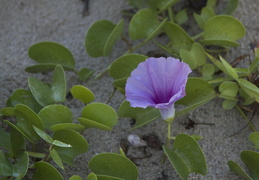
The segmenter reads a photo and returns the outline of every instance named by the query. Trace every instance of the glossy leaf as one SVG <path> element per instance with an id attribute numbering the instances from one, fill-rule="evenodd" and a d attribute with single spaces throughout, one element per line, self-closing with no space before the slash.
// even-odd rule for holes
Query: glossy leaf
<path id="1" fill-rule="evenodd" d="M 7 154 L 6 154 L 0 150 L 0 174 L 2 176 L 12 176 L 12 168 L 13 168 L 11 163 L 8 158 Z"/>
<path id="2" fill-rule="evenodd" d="M 201 14 L 199 15 L 195 13 L 194 12 L 194 17 L 198 25 L 201 29 L 204 29 L 204 26 L 208 19 L 209 19 L 214 16 L 215 16 L 215 14 L 213 10 L 214 9 L 212 9 L 208 7 L 204 7 L 203 9 L 202 7 Z"/>
<path id="3" fill-rule="evenodd" d="M 227 0 L 227 5 L 225 7 L 224 11 L 221 13 L 224 14 L 230 15 L 237 9 L 239 2 L 239 0 L 229 0 L 228 2 Z"/>
<path id="4" fill-rule="evenodd" d="M 242 151 L 240 155 L 240 156 L 242 160 L 245 164 L 249 171 L 249 175 L 250 175 L 252 179 L 258 179 L 259 177 L 259 153 L 252 151 L 246 150 L 248 151 Z"/>
<path id="5" fill-rule="evenodd" d="M 153 33 L 158 31 L 157 27 L 159 26 L 160 22 L 159 22 L 157 13 L 154 10 L 146 8 L 147 9 L 142 9 L 135 14 L 134 15 L 131 20 L 129 26 L 129 35 L 132 40 L 142 39 L 147 38 L 152 34 L 154 34 L 153 37 L 158 33 Z"/>
<path id="6" fill-rule="evenodd" d="M 64 166 L 61 159 L 55 149 L 51 149 L 50 154 L 51 157 L 56 164 L 63 170 L 64 170 Z"/>
<path id="7" fill-rule="evenodd" d="M 138 170 L 135 164 L 132 162 L 127 158 L 118 154 L 108 153 L 102 153 L 93 157 L 89 162 L 89 168 L 98 176 L 100 175 L 105 176 L 109 176 L 117 178 L 119 178 L 127 180 L 134 180 L 138 179 Z M 99 176 L 98 179 L 99 180 Z"/>
<path id="8" fill-rule="evenodd" d="M 130 117 L 136 120 L 136 122 L 133 128 L 134 129 L 138 128 L 147 124 L 148 123 L 161 117 L 159 110 L 154 108 L 149 107 L 145 109 L 143 108 L 135 108 L 131 107 L 129 102 L 128 101 L 124 101 L 120 106 L 118 112 L 118 116 L 121 117 Z"/>
<path id="9" fill-rule="evenodd" d="M 254 132 L 249 135 L 249 139 L 258 150 L 259 148 L 259 132 Z"/>
<path id="10" fill-rule="evenodd" d="M 14 91 L 10 98 L 10 104 L 7 105 L 10 106 L 15 107 L 15 105 L 19 104 L 23 104 L 31 108 L 34 112 L 38 113 L 42 107 L 35 99 L 30 91 L 23 89 L 18 89 Z"/>
<path id="11" fill-rule="evenodd" d="M 206 62 L 206 55 L 204 50 L 202 46 L 198 43 L 193 43 L 190 51 L 185 49 L 181 49 L 180 52 L 180 56 L 183 62 L 187 63 L 190 67 L 192 70 L 198 68 L 196 67 L 201 66 L 205 64 Z"/>
<path id="12" fill-rule="evenodd" d="M 85 129 L 85 127 L 84 126 L 80 124 L 70 123 L 63 123 L 59 124 L 56 124 L 50 127 L 51 130 L 55 132 L 56 131 L 62 130 L 64 129 L 73 130 L 80 133 L 84 131 Z"/>
<path id="13" fill-rule="evenodd" d="M 13 166 L 13 171 L 12 175 L 15 177 L 17 177 L 16 180 L 21 179 L 25 176 L 29 168 L 29 157 L 27 153 L 25 152 L 24 151 L 22 155 L 21 155 Z"/>
<path id="14" fill-rule="evenodd" d="M 74 158 L 83 153 L 87 152 L 88 148 L 88 144 L 85 138 L 77 132 L 76 132 L 72 130 L 59 130 L 61 131 L 56 131 L 53 136 L 53 140 L 54 139 L 64 143 L 71 145 L 73 147 L 66 147 L 54 146 L 54 148 L 57 152 L 62 160 L 64 162 L 70 165 L 75 166 L 75 164 L 73 160 Z"/>
<path id="15" fill-rule="evenodd" d="M 43 83 L 35 78 L 31 77 L 28 79 L 30 89 L 34 97 L 41 106 L 47 106 L 47 105 L 56 103 L 60 102 L 64 102 L 66 99 L 66 83 L 64 71 L 62 67 L 58 65 L 55 69 L 53 74 L 53 78 L 52 83 L 51 85 Z"/>
<path id="16" fill-rule="evenodd" d="M 174 23 L 170 22 L 165 24 L 165 31 L 170 40 L 171 47 L 170 48 L 172 51 L 178 54 L 180 54 L 179 53 L 181 49 L 190 50 L 192 45 L 193 41 L 189 35 L 178 25 Z"/>
<path id="17" fill-rule="evenodd" d="M 67 107 L 63 105 L 59 105 L 55 104 L 54 105 L 50 105 L 46 106 L 40 111 L 38 115 L 41 119 L 45 127 L 45 128 L 50 129 L 51 126 L 62 123 L 72 123 L 73 119 L 73 115 L 70 109 Z"/>
<path id="18" fill-rule="evenodd" d="M 77 175 L 73 175 L 72 178 L 71 176 L 69 180 L 82 180 L 82 178 L 81 177 Z M 97 178 L 96 180 L 98 180 Z M 88 180 L 88 179 L 87 178 L 87 180 Z M 93 180 L 94 180 L 94 179 L 93 178 Z"/>
<path id="19" fill-rule="evenodd" d="M 204 40 L 199 41 L 204 45 L 214 45 L 231 47 L 235 47 L 239 45 L 236 41 L 241 38 L 245 35 L 245 29 L 241 22 L 235 18 L 231 16 L 223 15 L 219 15 L 211 18 L 205 23 L 204 28 L 204 32 L 203 34 Z"/>
<path id="20" fill-rule="evenodd" d="M 48 180 L 52 179 L 59 180 L 63 180 L 63 178 L 56 168 L 52 166 L 52 165 L 48 163 L 43 161 L 39 161 L 34 164 L 34 167 L 36 170 L 33 175 L 32 180 Z"/>
<path id="21" fill-rule="evenodd" d="M 245 180 L 252 180 L 252 178 L 239 166 L 236 162 L 232 161 L 228 161 L 228 165 L 230 170 L 236 173 L 237 175 L 241 177 Z"/>
<path id="22" fill-rule="evenodd" d="M 89 89 L 81 85 L 77 85 L 73 86 L 70 90 L 70 91 L 74 98 L 78 99 L 84 103 L 86 104 L 92 102 L 95 98 L 95 97 L 92 91 Z"/>
<path id="23" fill-rule="evenodd" d="M 238 79 L 238 83 L 242 90 L 243 90 L 252 98 L 257 102 L 259 102 L 259 88 L 254 84 L 244 79 L 240 79 L 242 78 Z"/>
<path id="24" fill-rule="evenodd" d="M 29 57 L 35 61 L 42 64 L 49 63 L 53 64 L 58 65 L 72 69 L 74 69 L 75 63 L 74 58 L 71 52 L 65 47 L 57 43 L 51 42 L 40 42 L 31 46 L 28 52 Z"/>
<path id="25" fill-rule="evenodd" d="M 187 180 L 190 173 L 194 172 L 199 174 L 206 175 L 207 171 L 207 169 L 204 155 L 199 145 L 194 138 L 186 134 L 179 134 L 175 139 L 172 149 L 169 148 L 165 146 L 163 146 L 164 151 L 171 163 L 174 167 L 176 171 L 183 180 Z"/>
<path id="26" fill-rule="evenodd" d="M 53 141 L 53 139 L 46 133 L 38 128 L 34 126 L 33 127 L 34 129 L 37 134 L 45 141 L 51 144 Z"/>
<path id="27" fill-rule="evenodd" d="M 113 126 L 117 123 L 118 119 L 117 115 L 114 109 L 111 107 L 105 104 L 101 103 L 93 103 L 84 107 L 82 111 L 82 118 L 78 118 L 79 122 L 87 128 L 99 128 L 105 130 L 111 130 Z"/>
<path id="28" fill-rule="evenodd" d="M 105 56 L 109 55 L 117 39 L 121 36 L 123 29 L 124 23 L 122 19 L 117 25 L 107 20 L 99 20 L 92 25 L 88 31 L 85 38 L 85 47 L 88 54 L 93 57 Z"/>
<path id="29" fill-rule="evenodd" d="M 129 77 L 131 73 L 138 65 L 140 63 L 146 60 L 148 57 L 143 55 L 133 54 L 126 54 L 128 55 L 124 55 L 115 60 L 111 65 L 110 69 L 109 70 L 110 76 L 115 79 L 125 78 Z"/>

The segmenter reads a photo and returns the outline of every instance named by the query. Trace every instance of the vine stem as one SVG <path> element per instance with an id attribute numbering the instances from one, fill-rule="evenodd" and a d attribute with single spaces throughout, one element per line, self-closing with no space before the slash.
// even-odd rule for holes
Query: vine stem
<path id="1" fill-rule="evenodd" d="M 245 114 L 242 110 L 237 104 L 236 106 L 235 106 L 238 111 L 241 115 L 246 121 L 249 125 L 253 132 L 257 131 L 256 130 L 254 126 L 249 120 Z"/>

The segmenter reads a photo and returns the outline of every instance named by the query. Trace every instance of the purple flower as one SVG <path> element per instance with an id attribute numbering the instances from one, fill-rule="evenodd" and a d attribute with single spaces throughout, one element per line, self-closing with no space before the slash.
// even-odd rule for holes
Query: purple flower
<path id="1" fill-rule="evenodd" d="M 188 78 L 188 74 L 192 72 L 188 64 L 185 63 L 171 57 L 165 58 L 162 57 L 158 58 L 154 58 L 152 57 L 139 64 L 137 68 L 131 72 L 131 76 L 127 79 L 125 91 L 126 91 L 126 100 L 129 101 L 132 107 L 141 107 L 139 108 L 153 107 L 159 109 L 162 117 L 166 121 L 173 120 L 175 114 L 174 103 L 185 96 L 185 91 L 186 83 Z"/>

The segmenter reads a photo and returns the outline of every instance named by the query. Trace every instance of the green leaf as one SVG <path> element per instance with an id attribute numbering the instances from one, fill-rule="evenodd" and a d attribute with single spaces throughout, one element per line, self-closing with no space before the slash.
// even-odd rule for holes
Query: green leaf
<path id="1" fill-rule="evenodd" d="M 170 40 L 171 47 L 170 48 L 172 51 L 178 54 L 179 54 L 180 50 L 183 49 L 190 50 L 192 46 L 193 41 L 189 35 L 178 25 L 174 23 L 171 22 L 167 22 L 165 26 L 165 31 Z"/>
<path id="2" fill-rule="evenodd" d="M 25 71 L 31 73 L 40 73 L 47 72 L 55 70 L 55 68 L 57 65 L 58 64 L 49 63 L 45 63 L 43 64 L 39 64 L 31 66 L 25 68 Z M 74 69 L 73 68 L 65 67 L 67 66 L 62 66 L 64 70 L 70 71 L 74 71 Z"/>
<path id="3" fill-rule="evenodd" d="M 81 177 L 77 175 L 73 175 L 72 178 L 71 176 L 69 180 L 82 180 L 82 178 Z M 97 179 L 92 179 L 93 180 L 99 180 Z M 91 180 L 91 179 L 87 179 L 87 180 Z M 91 172 L 90 174 L 92 174 Z"/>
<path id="4" fill-rule="evenodd" d="M 44 130 L 44 126 L 41 120 L 37 114 L 32 110 L 28 107 L 22 104 L 18 104 L 15 108 L 15 115 L 17 120 L 17 124 L 15 125 L 8 121 L 4 121 L 7 123 L 11 126 L 13 127 L 26 137 L 26 138 L 32 142 L 34 142 L 39 139 L 39 137 L 33 128 L 33 126 L 34 126 L 42 130 Z"/>
<path id="5" fill-rule="evenodd" d="M 39 136 L 45 141 L 51 144 L 52 144 L 53 140 L 48 134 L 38 128 L 34 126 L 33 127 L 34 129 Z"/>
<path id="6" fill-rule="evenodd" d="M 74 98 L 78 99 L 84 103 L 86 104 L 92 102 L 95 98 L 95 97 L 92 91 L 89 89 L 81 85 L 77 85 L 73 86 L 70 90 L 70 91 Z"/>
<path id="7" fill-rule="evenodd" d="M 39 158 L 43 159 L 46 155 L 47 154 L 34 152 L 26 151 L 27 154 L 32 157 Z"/>
<path id="8" fill-rule="evenodd" d="M 52 83 L 51 85 L 46 84 L 32 77 L 28 79 L 30 89 L 34 97 L 41 106 L 47 106 L 47 105 L 56 103 L 60 102 L 64 102 L 66 99 L 66 83 L 64 71 L 62 67 L 58 65 L 55 69 L 54 71 Z"/>
<path id="9" fill-rule="evenodd" d="M 79 118 L 78 121 L 87 128 L 99 128 L 105 130 L 111 130 L 113 126 L 117 124 L 118 119 L 117 115 L 114 109 L 111 107 L 105 104 L 101 103 L 93 103 L 84 107 L 82 111 L 82 117 L 84 118 Z"/>
<path id="10" fill-rule="evenodd" d="M 232 161 L 228 161 L 228 165 L 230 170 L 234 172 L 239 176 L 245 179 L 246 180 L 252 180 L 251 176 L 250 178 L 249 176 L 236 162 Z"/>
<path id="11" fill-rule="evenodd" d="M 73 119 L 73 115 L 70 109 L 67 107 L 63 105 L 59 105 L 55 104 L 54 105 L 50 105 L 46 106 L 40 111 L 38 115 L 41 119 L 45 127 L 45 128 L 50 129 L 51 126 L 62 123 L 72 123 Z"/>
<path id="12" fill-rule="evenodd" d="M 12 176 L 12 167 L 13 169 L 12 165 L 9 160 L 7 154 L 6 154 L 1 151 L 0 152 L 0 175 L 3 176 Z"/>
<path id="13" fill-rule="evenodd" d="M 138 179 L 138 170 L 135 164 L 132 162 L 127 158 L 123 156 L 118 154 L 108 153 L 102 153 L 93 157 L 89 162 L 89 167 L 97 176 L 102 175 L 109 176 L 117 178 L 119 178 L 127 180 L 134 180 Z M 98 179 L 99 180 L 99 176 Z"/>
<path id="14" fill-rule="evenodd" d="M 121 35 L 123 30 L 124 22 L 122 19 L 117 25 L 107 20 L 99 20 L 92 25 L 88 31 L 85 38 L 85 47 L 88 54 L 93 57 L 106 56 L 108 56 L 111 52 L 114 45 L 116 41 Z"/>
<path id="15" fill-rule="evenodd" d="M 142 9 L 135 14 L 134 15 L 131 20 L 129 26 L 129 35 L 132 40 L 142 39 L 146 38 L 150 39 L 156 35 L 159 31 L 161 27 L 159 28 L 160 23 L 158 19 L 158 15 L 157 15 L 156 11 L 155 11 L 151 9 L 145 8 L 146 9 Z M 150 37 L 151 33 L 153 35 Z"/>
<path id="16" fill-rule="evenodd" d="M 64 148 L 73 147 L 69 144 L 65 143 L 58 140 L 55 140 L 51 143 L 54 145 L 60 147 L 66 147 Z"/>
<path id="17" fill-rule="evenodd" d="M 65 170 L 64 167 L 64 166 L 61 159 L 58 154 L 56 150 L 55 149 L 51 149 L 50 154 L 51 157 L 58 166 L 63 170 Z"/>
<path id="18" fill-rule="evenodd" d="M 249 171 L 249 173 L 252 179 L 259 179 L 259 153 L 252 151 L 246 150 L 248 151 L 242 151 L 240 155 L 243 162 L 244 162 L 247 167 Z"/>
<path id="19" fill-rule="evenodd" d="M 145 125 L 148 123 L 161 117 L 159 110 L 154 108 L 150 107 L 143 109 L 145 108 L 135 108 L 131 107 L 129 102 L 128 101 L 124 101 L 120 106 L 118 112 L 118 116 L 121 117 L 130 117 L 136 120 L 136 122 L 133 128 L 131 129 L 135 129 Z"/>
<path id="20" fill-rule="evenodd" d="M 29 57 L 35 61 L 41 64 L 51 64 L 60 65 L 64 67 L 65 68 L 74 69 L 75 63 L 74 58 L 71 52 L 65 47 L 57 43 L 51 42 L 40 42 L 31 46 L 28 52 Z"/>
<path id="21" fill-rule="evenodd" d="M 188 21 L 188 16 L 187 11 L 188 10 L 184 9 L 180 11 L 176 14 L 175 19 L 176 23 L 179 24 L 179 25 L 184 23 Z"/>
<path id="22" fill-rule="evenodd" d="M 204 7 L 203 9 L 202 7 L 201 14 L 199 15 L 195 13 L 194 12 L 194 17 L 198 25 L 201 29 L 204 29 L 204 26 L 208 19 L 209 19 L 214 16 L 215 16 L 215 14 L 212 8 L 206 7 Z"/>
<path id="23" fill-rule="evenodd" d="M 25 152 L 24 151 L 22 155 L 21 155 L 13 166 L 13 171 L 12 176 L 17 177 L 16 180 L 20 179 L 25 176 L 29 168 L 29 157 L 27 153 Z"/>
<path id="24" fill-rule="evenodd" d="M 91 77 L 94 73 L 95 72 L 91 70 L 86 68 L 84 68 L 80 69 L 80 71 L 78 73 L 78 77 L 80 81 L 85 81 Z"/>
<path id="25" fill-rule="evenodd" d="M 31 108 L 34 112 L 38 113 L 42 107 L 41 106 L 35 99 L 30 91 L 23 89 L 18 89 L 14 91 L 10 98 L 10 104 L 7 105 L 10 106 L 14 107 L 18 104 L 23 104 Z"/>
<path id="26" fill-rule="evenodd" d="M 229 0 L 228 2 L 227 0 L 227 5 L 225 7 L 224 11 L 221 13 L 224 14 L 230 15 L 237 9 L 239 2 L 239 0 Z"/>
<path id="27" fill-rule="evenodd" d="M 157 6 L 159 10 L 158 13 L 160 13 L 172 7 L 175 3 L 179 2 L 179 0 L 161 0 L 157 2 Z"/>
<path id="28" fill-rule="evenodd" d="M 11 148 L 12 156 L 17 158 L 18 157 L 22 155 L 26 149 L 26 142 L 24 138 L 20 132 L 21 131 L 17 131 L 15 128 L 11 128 L 10 139 L 10 144 Z M 2 135 L 1 137 L 1 142 L 2 140 Z"/>
<path id="29" fill-rule="evenodd" d="M 258 150 L 259 148 L 259 132 L 254 132 L 249 135 L 249 139 L 254 145 Z"/>
<path id="30" fill-rule="evenodd" d="M 55 132 L 56 131 L 62 130 L 64 129 L 73 130 L 77 132 L 82 133 L 85 129 L 85 127 L 84 126 L 80 124 L 70 123 L 63 123 L 59 124 L 56 124 L 50 127 L 51 130 Z"/>
<path id="31" fill-rule="evenodd" d="M 148 57 L 143 55 L 133 54 L 126 54 L 128 55 L 124 55 L 115 60 L 111 65 L 110 69 L 109 70 L 110 76 L 115 79 L 126 78 L 128 78 L 133 70 L 138 66 L 138 64 L 146 60 Z"/>
<path id="32" fill-rule="evenodd" d="M 11 107 L 4 107 L 6 108 L 2 108 L 0 112 L 2 115 L 9 116 L 14 116 L 15 114 L 15 108 Z"/>
<path id="33" fill-rule="evenodd" d="M 226 71 L 229 76 L 236 80 L 238 80 L 238 75 L 234 68 L 225 60 L 220 56 L 219 56 L 222 63 Z"/>
<path id="34" fill-rule="evenodd" d="M 55 132 L 54 131 L 53 139 L 57 140 L 59 141 L 55 141 L 56 143 L 60 142 L 71 145 L 73 147 L 66 147 L 54 146 L 54 148 L 57 152 L 62 160 L 64 162 L 70 165 L 75 166 L 75 164 L 73 160 L 74 158 L 83 153 L 87 152 L 88 148 L 88 144 L 85 138 L 77 132 L 76 132 L 72 130 L 60 130 Z M 59 144 L 56 145 L 60 145 L 60 143 Z"/>
<path id="35" fill-rule="evenodd" d="M 174 143 L 173 144 L 172 151 L 169 147 L 163 146 L 164 151 L 171 163 L 174 167 L 176 171 L 183 180 L 185 179 L 187 180 L 190 173 L 195 172 L 193 173 L 198 173 L 204 175 L 206 175 L 207 171 L 207 169 L 204 155 L 199 145 L 196 140 L 192 137 L 186 134 L 179 134 L 175 139 Z"/>
<path id="36" fill-rule="evenodd" d="M 203 34 L 204 40 L 199 41 L 204 45 L 214 45 L 230 47 L 235 47 L 239 45 L 236 41 L 241 38 L 245 35 L 245 29 L 241 22 L 235 18 L 231 16 L 225 15 L 217 15 L 219 16 L 210 17 L 212 18 L 208 19 L 204 26 L 204 32 Z"/>
<path id="37" fill-rule="evenodd" d="M 223 108 L 227 110 L 232 110 L 230 109 L 234 108 L 237 103 L 237 100 L 233 100 L 227 99 L 223 101 L 222 106 Z"/>
<path id="38" fill-rule="evenodd" d="M 55 168 L 50 164 L 46 162 L 41 161 L 34 163 L 34 167 L 36 170 L 33 175 L 32 180 L 51 180 L 49 179 L 58 180 L 63 180 L 63 178 L 56 168 Z"/>
<path id="39" fill-rule="evenodd" d="M 10 133 L 7 133 L 1 126 L 0 129 L 0 135 L 1 139 L 0 144 L 1 149 L 5 149 L 5 150 L 9 151 L 11 150 L 10 141 Z"/>
<path id="40" fill-rule="evenodd" d="M 242 90 L 243 90 L 252 98 L 257 102 L 259 102 L 259 88 L 254 84 L 244 79 L 240 79 L 242 78 L 238 79 L 238 83 Z"/>
<path id="41" fill-rule="evenodd" d="M 206 80 L 211 80 L 213 75 L 214 75 L 215 71 L 215 66 L 211 64 L 204 64 L 202 68 L 202 78 Z"/>
<path id="42" fill-rule="evenodd" d="M 206 62 L 206 55 L 204 50 L 202 46 L 198 43 L 193 43 L 191 47 L 191 50 L 181 49 L 180 52 L 180 56 L 183 62 L 187 63 L 190 67 L 192 70 L 198 68 L 196 67 L 201 66 L 205 64 Z"/>
<path id="43" fill-rule="evenodd" d="M 235 98 L 239 90 L 239 86 L 237 85 L 238 84 L 232 81 L 226 81 L 222 83 L 221 83 L 219 87 L 219 91 L 220 93 L 219 97 L 231 100 L 236 100 L 236 98 Z"/>
<path id="44" fill-rule="evenodd" d="M 87 176 L 87 180 L 98 180 L 98 179 L 95 173 L 91 173 Z"/>

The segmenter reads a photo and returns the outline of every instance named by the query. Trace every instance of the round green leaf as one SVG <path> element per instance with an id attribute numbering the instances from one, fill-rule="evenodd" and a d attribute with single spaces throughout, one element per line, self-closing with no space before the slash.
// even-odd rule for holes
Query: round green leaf
<path id="1" fill-rule="evenodd" d="M 126 78 L 128 78 L 133 70 L 137 67 L 139 63 L 145 61 L 148 57 L 143 55 L 133 54 L 126 54 L 128 55 L 124 55 L 115 60 L 111 65 L 110 69 L 109 70 L 110 76 L 115 79 Z"/>
<path id="2" fill-rule="evenodd" d="M 50 129 L 51 126 L 62 123 L 72 123 L 73 117 L 73 115 L 70 109 L 67 107 L 63 105 L 58 105 L 54 104 L 56 105 L 49 105 L 45 107 L 40 111 L 38 115 L 41 119 L 45 127 L 45 128 Z"/>
<path id="3" fill-rule="evenodd" d="M 93 57 L 105 56 L 109 55 L 116 41 L 122 33 L 123 29 L 124 22 L 120 21 L 117 25 L 107 20 L 101 20 L 96 22 L 90 27 L 90 28 L 87 33 L 85 39 L 85 47 L 88 54 Z"/>
<path id="4" fill-rule="evenodd" d="M 237 100 L 233 100 L 227 99 L 223 101 L 222 106 L 223 108 L 227 110 L 231 110 L 237 103 Z"/>
<path id="5" fill-rule="evenodd" d="M 34 60 L 39 63 L 49 63 L 59 65 L 70 68 L 70 69 L 74 69 L 75 63 L 73 56 L 69 50 L 65 47 L 57 43 L 51 42 L 40 42 L 31 46 L 28 52 L 30 58 Z"/>
<path id="6" fill-rule="evenodd" d="M 206 80 L 211 80 L 213 75 L 214 75 L 215 71 L 215 69 L 214 65 L 210 64 L 205 64 L 204 66 L 203 64 L 202 71 L 202 78 Z"/>
<path id="7" fill-rule="evenodd" d="M 52 71 L 54 70 L 57 64 L 51 63 L 45 63 L 43 64 L 39 64 L 31 66 L 25 68 L 25 71 L 31 73 L 38 73 Z M 63 66 L 61 66 L 65 69 L 63 70 L 73 71 L 74 69 L 69 67 Z"/>
<path id="8" fill-rule="evenodd" d="M 80 123 L 81 124 L 86 128 L 95 128 L 103 130 L 110 131 L 112 130 L 112 128 L 108 126 L 101 123 L 99 123 L 95 121 L 89 119 L 83 118 L 78 118 L 78 120 Z"/>
<path id="9" fill-rule="evenodd" d="M 245 35 L 245 29 L 241 22 L 235 18 L 231 16 L 225 15 L 219 15 L 211 18 L 205 23 L 204 28 L 204 32 L 203 34 L 204 40 L 199 41 L 205 45 L 211 45 L 226 46 L 230 46 L 234 47 L 239 45 L 236 41 L 241 38 Z"/>
<path id="10" fill-rule="evenodd" d="M 127 76 L 127 78 L 123 78 L 119 79 L 113 81 L 113 86 L 119 90 L 122 94 L 125 94 L 125 85 L 128 78 Z"/>
<path id="11" fill-rule="evenodd" d="M 83 68 L 79 70 L 81 71 L 78 72 L 78 77 L 80 81 L 86 81 L 88 79 L 90 79 L 88 78 L 94 74 L 94 71 L 91 70 L 86 68 Z"/>
<path id="12" fill-rule="evenodd" d="M 250 175 L 252 179 L 258 179 L 259 177 L 259 153 L 252 151 L 246 150 L 248 151 L 242 151 L 240 155 L 243 162 L 244 162 L 247 167 L 249 171 L 249 175 Z"/>
<path id="13" fill-rule="evenodd" d="M 26 142 L 23 136 L 20 132 L 21 131 L 17 131 L 17 129 L 13 128 L 11 128 L 10 139 L 10 143 L 12 155 L 14 157 L 19 157 L 22 153 L 23 155 L 25 148 L 26 150 Z M 4 139 L 2 140 L 2 138 L 5 138 L 1 136 L 1 141 L 5 141 Z M 3 147 L 2 145 L 1 147 Z"/>
<path id="14" fill-rule="evenodd" d="M 36 170 L 33 174 L 32 180 L 48 180 L 52 179 L 59 180 L 63 180 L 63 178 L 56 168 L 51 165 L 48 163 L 43 161 L 39 161 L 34 164 L 34 167 Z"/>
<path id="15" fill-rule="evenodd" d="M 35 99 L 30 91 L 23 89 L 18 89 L 14 91 L 10 98 L 10 102 L 9 106 L 11 106 L 13 107 L 18 104 L 23 104 L 27 106 L 33 110 L 37 113 L 39 112 L 42 107 L 39 104 Z"/>
<path id="16" fill-rule="evenodd" d="M 83 153 L 87 152 L 88 148 L 88 144 L 85 138 L 80 134 L 79 133 L 72 130 L 63 129 L 65 130 L 61 130 L 54 132 L 53 139 L 57 140 L 66 144 L 68 144 L 72 146 L 73 147 L 66 147 L 54 146 L 54 150 L 55 149 L 62 160 L 64 162 L 70 165 L 75 166 L 75 164 L 73 160 L 74 158 Z"/>
<path id="17" fill-rule="evenodd" d="M 56 124 L 50 127 L 51 130 L 55 132 L 56 131 L 62 130 L 64 129 L 73 130 L 80 133 L 84 131 L 85 129 L 85 127 L 84 126 L 80 124 L 68 123 L 63 123 L 59 124 Z"/>
<path id="18" fill-rule="evenodd" d="M 254 145 L 258 150 L 259 148 L 259 132 L 253 132 L 255 133 L 251 133 L 249 136 L 249 139 Z"/>
<path id="19" fill-rule="evenodd" d="M 145 8 L 147 9 L 142 9 L 135 14 L 132 18 L 129 25 L 129 35 L 132 40 L 147 38 L 152 34 L 153 34 L 153 38 L 156 33 L 153 32 L 158 32 L 157 26 L 158 27 L 160 23 L 158 19 L 158 16 L 155 10 L 149 9 Z"/>
<path id="20" fill-rule="evenodd" d="M 94 156 L 89 162 L 89 167 L 97 176 L 101 175 L 105 176 L 109 176 L 117 178 L 119 178 L 127 180 L 134 180 L 138 179 L 138 171 L 136 165 L 127 158 L 124 156 L 118 154 L 108 153 L 104 153 Z"/>
<path id="21" fill-rule="evenodd" d="M 198 68 L 196 67 L 201 66 L 205 64 L 206 62 L 206 55 L 204 50 L 202 46 L 198 43 L 193 43 L 190 51 L 185 49 L 181 49 L 180 52 L 180 56 L 182 60 L 182 61 L 186 62 L 190 66 L 192 70 Z"/>
<path id="22" fill-rule="evenodd" d="M 16 162 L 13 166 L 13 171 L 12 176 L 17 177 L 16 179 L 19 180 L 17 179 L 22 179 L 26 174 L 29 168 L 29 157 L 27 153 L 26 152 L 22 152 L 24 153 L 20 156 L 18 158 Z"/>
<path id="23" fill-rule="evenodd" d="M 235 100 L 235 98 L 239 90 L 239 85 L 238 87 L 237 83 L 230 81 L 226 81 L 220 84 L 222 85 L 219 86 L 219 90 L 220 94 L 219 97 L 232 100 Z"/>
<path id="24" fill-rule="evenodd" d="M 82 180 L 82 178 L 81 177 L 77 175 L 73 175 L 72 178 L 71 176 L 69 180 Z M 97 179 L 92 179 L 93 180 L 99 180 Z M 91 180 L 91 179 L 87 179 L 87 180 Z M 90 174 L 92 174 L 91 172 Z"/>
<path id="25" fill-rule="evenodd" d="M 105 104 L 101 103 L 93 103 L 84 107 L 82 111 L 82 117 L 88 120 L 89 121 L 89 125 L 90 127 L 96 122 L 95 124 L 100 124 L 108 127 L 111 128 L 117 123 L 118 119 L 117 115 L 114 109 L 111 107 Z M 87 124 L 82 124 L 87 128 L 88 128 Z"/>
<path id="26" fill-rule="evenodd" d="M 192 45 L 193 41 L 189 35 L 178 25 L 174 23 L 170 22 L 167 22 L 165 26 L 165 31 L 170 40 L 171 48 L 172 51 L 178 54 L 179 54 L 180 50 L 183 49 L 190 50 Z"/>
<path id="27" fill-rule="evenodd" d="M 95 97 L 92 91 L 89 89 L 81 85 L 77 85 L 73 86 L 70 90 L 70 91 L 74 98 L 81 100 L 82 102 L 86 104 L 89 103 L 93 101 Z"/>
<path id="28" fill-rule="evenodd" d="M 203 9 L 202 7 L 201 14 L 199 15 L 195 13 L 194 12 L 194 17 L 197 23 L 201 29 L 204 29 L 204 25 L 207 21 L 209 19 L 214 16 L 215 16 L 215 14 L 212 8 L 206 7 L 204 7 Z"/>
<path id="29" fill-rule="evenodd" d="M 199 174 L 206 175 L 207 171 L 206 163 L 204 155 L 199 145 L 196 140 L 192 137 L 186 134 L 179 134 L 175 139 L 172 150 L 169 148 L 165 146 L 163 146 L 164 151 L 171 163 L 174 167 L 176 171 L 183 180 L 187 180 L 190 173 L 194 172 Z"/>

